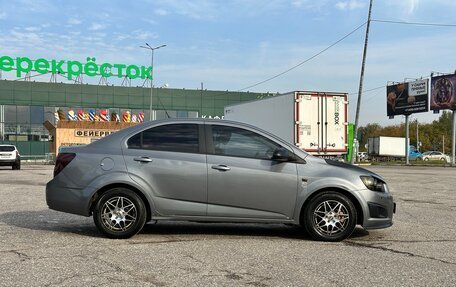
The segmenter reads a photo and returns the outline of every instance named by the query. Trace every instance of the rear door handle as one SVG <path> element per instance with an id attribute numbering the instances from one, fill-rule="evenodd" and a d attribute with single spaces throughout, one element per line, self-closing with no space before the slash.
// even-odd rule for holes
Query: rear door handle
<path id="1" fill-rule="evenodd" d="M 231 168 L 225 165 L 219 164 L 221 165 L 212 165 L 211 168 L 216 170 L 225 171 L 229 171 L 230 169 Z"/>
<path id="2" fill-rule="evenodd" d="M 147 157 L 135 157 L 134 160 L 135 161 L 146 163 L 154 161 L 151 158 Z"/>

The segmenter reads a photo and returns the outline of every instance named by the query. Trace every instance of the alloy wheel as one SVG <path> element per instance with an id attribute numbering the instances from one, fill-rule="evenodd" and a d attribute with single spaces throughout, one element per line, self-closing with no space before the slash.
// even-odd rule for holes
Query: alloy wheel
<path id="1" fill-rule="evenodd" d="M 315 226 L 319 233 L 330 236 L 336 235 L 343 232 L 347 227 L 349 225 L 350 219 L 349 213 L 347 207 L 342 203 L 338 201 L 334 200 L 327 200 L 320 203 L 315 209 L 313 213 L 313 221 Z"/>
<path id="2" fill-rule="evenodd" d="M 101 214 L 102 223 L 106 228 L 112 231 L 125 231 L 132 227 L 136 221 L 138 214 L 137 209 L 134 203 L 129 199 L 125 197 L 122 196 L 112 197 L 102 205 Z"/>

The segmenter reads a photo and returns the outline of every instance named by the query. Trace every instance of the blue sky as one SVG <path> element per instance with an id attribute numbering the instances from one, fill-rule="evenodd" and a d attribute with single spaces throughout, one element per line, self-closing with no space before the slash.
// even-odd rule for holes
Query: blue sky
<path id="1" fill-rule="evenodd" d="M 25 56 L 32 58 L 84 60 L 89 56 L 97 58 L 98 63 L 106 62 L 145 65 L 150 64 L 150 52 L 138 47 L 146 42 L 154 46 L 165 44 L 168 46 L 155 52 L 154 86 L 167 84 L 173 88 L 197 89 L 203 81 L 205 88 L 213 90 L 239 90 L 282 72 L 315 54 L 365 22 L 367 18 L 368 0 L 298 0 L 286 1 L 272 0 L 180 1 L 174 0 L 126 1 L 59 1 L 25 0 L 12 1 L 0 0 L 0 55 Z M 456 27 L 429 27 L 372 22 L 366 66 L 364 86 L 366 90 L 383 86 L 389 81 L 401 81 L 407 78 L 427 77 L 432 71 L 451 72 L 456 69 L 454 48 L 456 44 Z M 350 93 L 349 118 L 354 121 L 365 26 L 345 40 L 309 62 L 280 77 L 248 90 L 258 92 L 285 92 L 296 90 L 338 91 Z M 374 0 L 372 19 L 456 24 L 456 0 Z M 401 123 L 404 119 L 399 116 L 390 121 L 386 116 L 386 91 L 382 88 L 364 94 L 361 108 L 360 125 L 375 122 L 384 125 Z M 439 117 L 429 113 L 413 115 L 420 121 L 431 121 Z M 50 76 L 36 79 L 48 81 Z M 14 75 L 3 74 L 5 79 Z"/>

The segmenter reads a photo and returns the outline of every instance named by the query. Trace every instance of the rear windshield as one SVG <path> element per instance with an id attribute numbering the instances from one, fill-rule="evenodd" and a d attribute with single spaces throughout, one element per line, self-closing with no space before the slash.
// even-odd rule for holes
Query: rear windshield
<path id="1" fill-rule="evenodd" d="M 14 146 L 0 146 L 0 151 L 5 152 L 10 152 L 15 150 Z"/>

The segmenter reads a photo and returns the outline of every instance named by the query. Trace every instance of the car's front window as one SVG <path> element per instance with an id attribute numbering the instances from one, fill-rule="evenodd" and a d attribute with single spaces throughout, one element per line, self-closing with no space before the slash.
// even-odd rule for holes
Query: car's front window
<path id="1" fill-rule="evenodd" d="M 239 128 L 227 126 L 213 125 L 212 128 L 212 137 L 214 148 L 214 154 L 219 155 L 263 159 L 271 159 L 274 150 L 281 146 L 268 139 L 254 132 Z"/>

